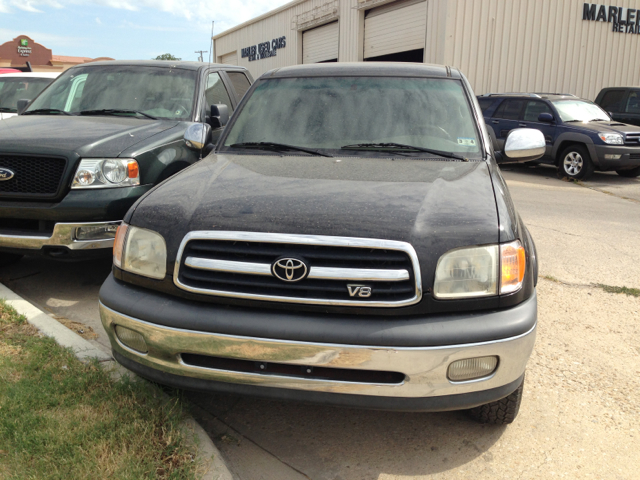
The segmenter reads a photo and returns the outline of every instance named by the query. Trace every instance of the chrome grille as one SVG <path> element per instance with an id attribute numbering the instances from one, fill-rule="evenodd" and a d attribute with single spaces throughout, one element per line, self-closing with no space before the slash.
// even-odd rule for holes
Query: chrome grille
<path id="1" fill-rule="evenodd" d="M 624 140 L 625 145 L 631 145 L 635 146 L 640 145 L 640 132 L 636 133 L 627 133 L 625 136 L 625 142 Z"/>
<path id="2" fill-rule="evenodd" d="M 9 180 L 0 182 L 0 197 L 23 197 L 50 198 L 57 194 L 67 162 L 65 158 L 55 157 L 22 156 L 16 155 L 0 155 L 0 167 L 9 169 L 14 172 L 14 176 Z"/>
<path id="3" fill-rule="evenodd" d="M 245 232 L 228 232 L 203 231 L 189 233 L 182 241 L 174 271 L 174 282 L 178 287 L 195 293 L 269 301 L 313 304 L 394 307 L 417 303 L 421 297 L 421 281 L 417 256 L 410 244 L 403 242 L 345 237 L 294 235 Z M 274 275 L 273 264 L 280 259 L 292 259 L 304 263 L 306 275 L 299 280 L 287 280 Z"/>

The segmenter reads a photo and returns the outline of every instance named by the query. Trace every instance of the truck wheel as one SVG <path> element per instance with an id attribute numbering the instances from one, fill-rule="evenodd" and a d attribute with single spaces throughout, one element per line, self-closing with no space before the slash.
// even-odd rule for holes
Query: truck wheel
<path id="1" fill-rule="evenodd" d="M 23 255 L 4 253 L 0 253 L 0 267 L 7 266 L 11 264 L 15 263 L 20 260 L 23 256 Z"/>
<path id="2" fill-rule="evenodd" d="M 632 178 L 640 176 L 640 167 L 636 167 L 636 168 L 624 170 L 617 170 L 616 173 L 621 176 L 625 177 L 629 177 Z"/>
<path id="3" fill-rule="evenodd" d="M 523 393 L 524 377 L 522 382 L 516 390 L 508 396 L 502 399 L 479 406 L 468 411 L 471 417 L 480 423 L 484 423 L 500 425 L 504 425 L 512 423 L 515 419 L 519 411 Z"/>
<path id="4" fill-rule="evenodd" d="M 558 167 L 563 177 L 565 176 L 571 179 L 580 180 L 587 180 L 593 173 L 595 168 L 588 151 L 583 145 L 574 144 L 566 148 L 560 155 Z"/>

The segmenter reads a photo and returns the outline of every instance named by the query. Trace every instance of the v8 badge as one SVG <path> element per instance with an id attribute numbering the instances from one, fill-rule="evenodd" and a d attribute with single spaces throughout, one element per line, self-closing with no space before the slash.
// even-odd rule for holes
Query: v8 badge
<path id="1" fill-rule="evenodd" d="M 350 297 L 355 297 L 366 298 L 371 296 L 372 292 L 372 288 L 368 286 L 363 285 L 359 285 L 347 284 L 347 287 Z"/>

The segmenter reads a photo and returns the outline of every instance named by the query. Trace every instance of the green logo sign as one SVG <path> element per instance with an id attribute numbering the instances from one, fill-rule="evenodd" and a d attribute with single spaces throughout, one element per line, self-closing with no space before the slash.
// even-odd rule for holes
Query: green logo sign
<path id="1" fill-rule="evenodd" d="M 26 39 L 21 39 L 20 42 L 20 46 L 24 47 L 28 47 L 28 40 Z"/>

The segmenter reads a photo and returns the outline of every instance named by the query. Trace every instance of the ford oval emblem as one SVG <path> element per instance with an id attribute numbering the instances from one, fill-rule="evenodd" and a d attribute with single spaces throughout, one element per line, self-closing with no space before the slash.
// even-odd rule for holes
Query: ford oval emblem
<path id="1" fill-rule="evenodd" d="M 5 181 L 9 180 L 14 177 L 14 172 L 6 168 L 0 167 L 0 181 Z"/>

